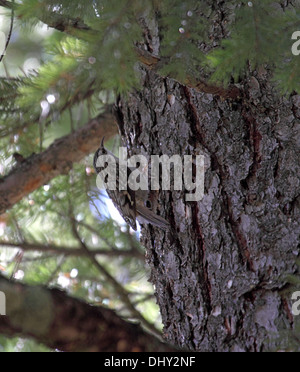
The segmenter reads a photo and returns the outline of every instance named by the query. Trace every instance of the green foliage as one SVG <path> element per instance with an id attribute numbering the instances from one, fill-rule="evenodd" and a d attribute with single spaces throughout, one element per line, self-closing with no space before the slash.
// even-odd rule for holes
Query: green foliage
<path id="1" fill-rule="evenodd" d="M 205 11 L 208 5 L 203 2 L 196 2 L 191 0 L 182 2 L 174 0 L 167 0 L 156 4 L 161 15 L 161 23 L 159 26 L 162 31 L 161 55 L 169 60 L 161 70 L 161 74 L 172 76 L 183 82 L 187 76 L 196 76 L 199 68 L 205 57 L 198 47 L 202 42 L 207 41 L 207 36 L 208 20 L 205 16 Z"/>
<path id="2" fill-rule="evenodd" d="M 207 57 L 210 64 L 215 70 L 212 76 L 212 81 L 219 83 L 228 84 L 232 78 L 237 82 L 249 62 L 254 69 L 260 65 L 266 64 L 283 70 L 288 71 L 288 67 L 284 58 L 292 58 L 291 47 L 291 35 L 297 28 L 297 23 L 292 21 L 293 17 L 291 11 L 284 12 L 280 5 L 270 0 L 258 1 L 243 1 L 240 7 L 238 7 L 235 13 L 235 20 L 232 26 L 231 37 L 222 41 L 221 47 L 212 51 Z M 292 92 L 291 86 L 282 80 L 281 87 Z"/>
<path id="3" fill-rule="evenodd" d="M 9 339 L 0 335 L 0 352 L 50 352 L 52 351 L 48 349 L 42 345 L 40 345 L 31 340 L 26 340 L 17 338 Z"/>
<path id="4" fill-rule="evenodd" d="M 39 19 L 43 18 L 44 13 L 46 11 L 52 15 L 53 19 L 58 15 L 67 17 L 77 19 L 79 14 L 83 22 L 91 20 L 95 15 L 95 11 L 99 11 L 101 9 L 102 1 L 97 0 L 91 1 L 71 0 L 56 1 L 50 0 L 41 1 L 37 0 L 22 0 L 22 6 L 18 8 L 17 14 L 21 18 L 22 22 L 27 23 L 27 22 L 31 25 L 37 24 Z"/>
<path id="5" fill-rule="evenodd" d="M 154 304 L 152 294 L 153 290 L 147 280 L 143 259 L 143 251 L 136 237 L 127 229 L 102 216 L 107 215 L 105 200 L 99 200 L 99 191 L 95 189 L 95 175 L 83 164 L 75 164 L 70 175 L 57 177 L 49 184 L 37 190 L 29 196 L 25 198 L 9 212 L 5 218 L 5 230 L 0 233 L 0 268 L 9 276 L 14 273 L 16 279 L 22 280 L 31 285 L 39 284 L 60 287 L 68 291 L 71 295 L 85 300 L 92 304 L 104 306 L 114 309 L 124 317 L 131 317 L 130 313 L 119 298 L 120 292 L 125 288 L 132 303 L 136 303 L 139 310 L 146 320 L 159 322 L 157 306 Z M 0 345 L 6 350 L 24 351 L 32 349 L 39 350 L 47 350 L 25 340 L 14 340 L 2 342 L 0 337 Z M 86 253 L 80 252 L 82 241 L 92 254 L 95 250 L 103 252 L 97 258 L 101 268 L 96 266 Z M 24 255 L 18 265 L 17 254 L 23 246 L 23 241 L 27 244 L 34 244 L 37 248 L 31 251 L 24 250 Z M 15 248 L 4 246 L 6 242 L 15 242 Z M 115 277 L 116 282 L 112 283 L 108 278 L 108 273 Z M 92 158 L 86 162 L 91 165 Z M 122 252 L 133 252 L 130 254 L 122 254 Z M 114 253 L 111 257 L 110 251 Z"/>
<path id="6" fill-rule="evenodd" d="M 51 51 L 54 55 L 53 61 L 41 65 L 38 75 L 33 75 L 26 79 L 25 83 L 19 90 L 19 96 L 17 100 L 20 106 L 26 111 L 35 106 L 35 102 L 41 102 L 46 99 L 48 94 L 55 94 L 60 96 L 58 110 L 61 112 L 69 105 L 79 101 L 78 92 L 82 91 L 87 92 L 88 88 L 91 83 L 91 79 L 87 75 L 81 65 L 86 59 L 81 41 L 68 38 L 53 45 Z M 36 107 L 38 111 L 37 115 L 40 111 L 40 107 Z"/>
<path id="7" fill-rule="evenodd" d="M 16 0 L 16 27 L 3 63 L 0 68 L 0 176 L 8 173 L 15 164 L 12 154 L 17 151 L 26 157 L 47 148 L 54 140 L 70 133 L 98 114 L 106 103 L 112 103 L 116 94 L 124 94 L 133 89 L 139 89 L 139 58 L 134 47 L 143 42 L 145 29 L 152 28 L 159 39 L 159 55 L 163 61 L 159 71 L 161 75 L 175 78 L 182 82 L 203 79 L 203 75 L 215 83 L 224 85 L 242 78 L 249 65 L 253 68 L 265 64 L 273 68 L 275 81 L 282 92 L 299 91 L 300 67 L 299 58 L 291 54 L 293 32 L 299 30 L 300 11 L 299 1 L 289 2 L 295 4 L 284 8 L 270 0 L 226 1 L 226 13 L 220 15 L 218 1 L 173 0 L 62 0 Z M 28 283 L 58 286 L 86 301 L 115 309 L 123 316 L 133 318 L 120 298 L 120 291 L 125 289 L 129 299 L 138 309 L 144 318 L 160 326 L 158 311 L 152 297 L 153 291 L 148 282 L 143 259 L 143 251 L 136 236 L 125 227 L 106 217 L 109 213 L 104 199 L 95 188 L 95 175 L 91 169 L 92 161 L 90 157 L 79 164 L 75 164 L 69 175 L 60 176 L 25 198 L 0 219 L 0 270 Z M 9 340 L 0 337 L 0 351 L 46 350 L 32 342 L 17 339 Z M 224 19 L 223 40 L 216 39 L 214 34 L 220 25 L 220 19 Z M 99 266 L 82 250 L 85 245 L 90 252 L 101 251 L 96 257 Z M 24 249 L 22 260 L 18 255 L 24 243 L 36 246 L 33 250 Z M 3 18 L 3 31 L 7 31 L 10 20 L 10 11 Z M 149 19 L 149 24 L 144 24 L 143 18 Z M 9 247 L 3 243 L 15 243 Z"/>
<path id="8" fill-rule="evenodd" d="M 203 79 L 203 67 L 214 83 L 226 85 L 233 80 L 237 82 L 243 75 L 249 63 L 252 68 L 268 63 L 274 70 L 274 78 L 283 92 L 291 92 L 299 87 L 298 58 L 291 54 L 291 35 L 298 29 L 300 10 L 292 6 L 284 9 L 279 5 L 270 0 L 242 1 L 227 1 L 226 26 L 223 33 L 229 36 L 212 42 L 218 11 L 209 1 L 179 0 L 152 1 L 98 0 L 84 2 L 67 0 L 62 2 L 51 0 L 24 0 L 16 7 L 20 27 L 25 30 L 30 26 L 29 32 L 41 21 L 64 32 L 54 32 L 46 41 L 40 59 L 41 67 L 16 82 L 3 81 L 0 85 L 1 99 L 0 114 L 3 120 L 0 130 L 0 135 L 6 135 L 40 121 L 42 113 L 40 103 L 46 100 L 48 95 L 55 94 L 58 98 L 43 119 L 46 125 L 58 119 L 64 111 L 75 105 L 105 92 L 126 93 L 131 89 L 139 87 L 139 77 L 136 67 L 138 59 L 134 46 L 143 40 L 141 17 L 146 16 L 151 19 L 158 14 L 158 28 L 160 39 L 160 52 L 165 62 L 160 68 L 160 74 L 173 77 L 181 81 Z M 156 27 L 151 22 L 148 27 Z M 13 114 L 22 112 L 22 116 Z"/>

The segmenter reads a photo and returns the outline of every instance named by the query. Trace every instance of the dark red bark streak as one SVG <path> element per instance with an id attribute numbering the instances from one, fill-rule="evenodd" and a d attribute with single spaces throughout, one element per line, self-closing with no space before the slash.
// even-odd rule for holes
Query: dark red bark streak
<path id="1" fill-rule="evenodd" d="M 193 103 L 189 88 L 183 87 L 184 92 L 189 106 L 188 112 L 190 112 L 191 116 L 191 126 L 192 130 L 196 137 L 199 142 L 209 152 L 214 164 L 218 168 L 221 184 L 224 185 L 226 180 L 228 177 L 223 168 L 214 151 L 210 150 L 208 140 L 206 140 L 205 135 L 201 129 L 201 127 L 197 113 L 197 109 Z M 249 270 L 254 271 L 253 265 L 247 242 L 239 227 L 239 223 L 234 221 L 231 205 L 231 201 L 230 198 L 224 190 L 224 186 L 222 186 L 221 190 L 223 198 L 223 210 L 225 210 L 227 215 L 241 253 L 243 262 L 245 265 L 246 263 Z M 259 143 L 256 142 L 257 152 L 259 149 Z M 220 112 L 220 116 L 222 117 L 222 112 Z M 259 137 L 258 134 L 255 134 L 256 137 Z M 255 129 L 255 133 L 259 133 Z"/>
<path id="2" fill-rule="evenodd" d="M 201 266 L 199 271 L 200 275 L 200 281 L 204 293 L 203 294 L 205 298 L 205 303 L 207 310 L 208 314 L 210 314 L 212 310 L 212 306 L 211 304 L 212 300 L 211 285 L 209 278 L 208 267 L 207 267 L 205 250 L 204 239 L 202 235 L 201 228 L 201 223 L 199 219 L 199 211 L 197 203 L 194 203 L 192 208 L 193 220 L 193 227 L 195 232 L 197 244 L 198 248 L 199 246 L 199 251 Z"/>
<path id="3" fill-rule="evenodd" d="M 254 272 L 254 267 L 249 249 L 247 240 L 243 234 L 240 229 L 240 223 L 239 225 L 240 220 L 236 222 L 234 221 L 233 216 L 231 205 L 231 199 L 226 195 L 224 195 L 227 201 L 227 209 L 229 221 L 236 239 L 239 248 L 242 255 L 243 263 L 246 264 L 248 269 Z"/>
<path id="4" fill-rule="evenodd" d="M 247 112 L 243 111 L 243 117 L 249 128 L 250 140 L 251 145 L 253 150 L 253 164 L 250 172 L 249 177 L 255 177 L 257 172 L 261 165 L 262 156 L 260 150 L 260 146 L 262 139 L 262 137 L 257 127 L 257 123 L 254 117 L 251 112 Z"/>
<path id="5" fill-rule="evenodd" d="M 283 298 L 282 301 L 283 308 L 285 312 L 287 315 L 287 317 L 290 323 L 291 329 L 293 328 L 294 324 L 294 317 L 289 306 L 288 302 L 286 298 Z"/>
<path id="6" fill-rule="evenodd" d="M 204 239 L 201 229 L 201 222 L 199 218 L 199 209 L 197 203 L 193 203 L 192 207 L 193 221 L 193 226 L 195 233 L 197 243 L 199 248 L 200 260 L 202 264 L 200 269 L 201 277 L 203 276 L 203 280 L 200 281 L 203 286 L 204 296 L 206 300 L 206 305 L 208 314 L 212 312 L 212 308 L 211 301 L 212 303 L 211 287 L 206 259 Z M 195 145 L 197 140 L 203 145 L 205 146 L 205 142 L 204 137 L 201 132 L 201 128 L 196 107 L 193 105 L 189 87 L 183 87 L 183 90 L 187 99 L 188 108 L 187 112 L 190 112 L 191 126 L 193 132 L 196 136 Z"/>

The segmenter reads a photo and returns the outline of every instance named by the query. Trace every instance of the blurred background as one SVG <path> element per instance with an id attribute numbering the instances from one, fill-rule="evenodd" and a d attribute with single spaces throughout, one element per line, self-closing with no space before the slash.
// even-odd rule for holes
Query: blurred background
<path id="1" fill-rule="evenodd" d="M 7 277 L 33 285 L 35 284 L 61 288 L 72 296 L 78 297 L 94 305 L 99 305 L 114 309 L 125 319 L 136 320 L 147 328 L 161 330 L 161 323 L 158 308 L 155 302 L 152 285 L 148 281 L 149 274 L 145 262 L 143 249 L 139 243 L 139 234 L 129 229 L 108 199 L 104 191 L 100 192 L 96 186 L 96 176 L 92 166 L 93 153 L 82 162 L 74 165 L 72 170 L 68 175 L 60 176 L 26 197 L 5 214 L 0 216 L 0 272 Z M 98 115 L 104 104 L 114 102 L 114 93 L 100 93 L 63 111 L 56 108 L 60 100 L 60 93 L 54 88 L 41 100 L 36 100 L 34 113 L 40 114 L 40 121 L 31 125 L 21 125 L 12 122 L 10 128 L 8 123 L 0 118 L 0 177 L 5 176 L 18 164 L 13 154 L 18 153 L 27 158 L 33 153 L 43 151 L 56 139 L 68 134 L 82 126 L 90 119 Z M 15 19 L 14 28 L 6 55 L 0 67 L 1 84 L 15 84 L 19 80 L 34 75 L 39 71 L 41 65 L 51 61 L 52 57 L 45 47 L 51 45 L 61 38 L 60 33 L 40 23 L 21 28 Z M 9 339 L 0 335 L 0 352 L 49 351 L 44 347 L 31 340 L 15 338 Z M 0 7 L 0 49 L 4 50 L 3 32 L 7 37 L 10 27 L 10 12 Z M 106 145 L 113 151 L 117 149 L 120 140 L 116 137 Z M 120 299 L 126 293 L 127 303 Z M 134 315 L 131 306 L 137 310 Z M 86 247 L 86 251 L 82 249 L 82 245 Z"/>

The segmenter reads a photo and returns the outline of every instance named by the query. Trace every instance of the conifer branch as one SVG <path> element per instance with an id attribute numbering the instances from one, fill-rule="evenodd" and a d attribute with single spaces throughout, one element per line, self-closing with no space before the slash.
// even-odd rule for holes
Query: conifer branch
<path id="1" fill-rule="evenodd" d="M 0 180 L 0 215 L 4 213 L 23 198 L 55 177 L 69 172 L 74 162 L 78 162 L 93 151 L 96 150 L 100 140 L 105 135 L 107 138 L 118 133 L 110 105 L 105 113 L 100 115 L 75 132 L 57 140 L 45 151 L 39 154 L 34 154 L 18 165 L 5 177 Z"/>
<path id="2" fill-rule="evenodd" d="M 163 343 L 155 337 L 147 333 L 138 325 L 127 322 L 119 317 L 114 311 L 101 307 L 92 306 L 80 300 L 71 297 L 57 289 L 49 289 L 39 286 L 30 286 L 12 282 L 0 276 L 0 290 L 6 294 L 7 316 L 0 316 L 0 334 L 10 337 L 14 336 L 29 337 L 53 349 L 68 352 L 132 352 L 177 351 L 173 347 Z"/>
<path id="3" fill-rule="evenodd" d="M 59 31 L 68 33 L 73 34 L 72 30 L 92 31 L 92 29 L 83 22 L 79 17 L 75 18 L 63 16 L 57 13 L 53 12 L 43 12 L 38 19 L 42 22 L 55 29 Z M 15 11 L 19 9 L 22 6 L 13 2 L 15 1 L 0 0 L 0 6 Z"/>
<path id="4" fill-rule="evenodd" d="M 131 314 L 134 317 L 138 320 L 148 329 L 154 334 L 160 337 L 161 333 L 155 326 L 146 319 L 143 316 L 135 307 L 132 303 L 129 297 L 130 293 L 110 274 L 102 264 L 100 264 L 93 253 L 81 238 L 77 230 L 77 224 L 75 219 L 73 217 L 72 208 L 70 205 L 70 221 L 72 224 L 72 229 L 74 237 L 76 238 L 81 246 L 82 251 L 91 261 L 100 273 L 105 279 L 112 287 Z"/>
<path id="5" fill-rule="evenodd" d="M 29 252 L 50 253 L 56 255 L 60 255 L 78 257 L 82 257 L 86 255 L 81 249 L 77 248 L 69 248 L 71 247 L 53 245 L 49 244 L 45 245 L 38 243 L 33 243 L 23 242 L 21 243 L 0 241 L 0 247 L 7 248 L 16 249 L 20 249 L 25 252 Z M 126 257 L 137 258 L 144 261 L 144 256 L 136 250 L 134 248 L 127 250 L 111 249 L 101 248 L 99 249 L 92 249 L 88 252 L 94 256 L 119 257 Z"/>
<path id="6" fill-rule="evenodd" d="M 235 86 L 231 86 L 227 88 L 217 86 L 210 84 L 204 80 L 197 79 L 189 75 L 184 82 L 178 82 L 185 85 L 190 88 L 197 90 L 197 91 L 214 95 L 219 96 L 225 99 L 229 98 L 232 99 L 236 99 L 240 97 L 241 93 L 239 89 Z M 143 50 L 137 46 L 135 49 L 141 63 L 149 69 L 157 72 L 163 64 L 168 63 L 166 59 L 155 56 L 148 52 Z"/>
<path id="7" fill-rule="evenodd" d="M 76 37 L 76 31 L 84 32 L 91 35 L 95 35 L 98 33 L 88 26 L 79 18 L 73 19 L 73 18 L 54 13 L 44 13 L 39 17 L 40 21 L 57 30 L 71 35 Z M 227 88 L 211 84 L 202 79 L 197 79 L 189 75 L 184 82 L 178 82 L 200 92 L 206 93 L 221 97 L 225 99 L 237 99 L 241 97 L 241 91 L 235 86 L 231 86 Z M 138 59 L 145 67 L 158 73 L 159 73 L 159 69 L 163 64 L 168 63 L 167 59 L 152 55 L 152 54 L 137 47 L 135 47 L 136 54 Z M 0 0 L 0 4 L 9 8 L 13 5 L 7 1 Z"/>
<path id="8" fill-rule="evenodd" d="M 15 9 L 14 6 L 12 6 L 11 11 L 11 19 L 9 32 L 6 43 L 4 49 L 4 50 L 0 58 L 0 61 L 1 63 L 5 55 L 10 42 L 13 30 L 14 20 Z M 12 0 L 12 5 L 14 5 L 14 0 Z"/>
<path id="9" fill-rule="evenodd" d="M 13 8 L 15 9 L 16 8 L 16 4 L 15 4 L 12 2 L 4 0 L 0 0 L 0 6 L 1 6 L 7 9 L 13 9 Z"/>

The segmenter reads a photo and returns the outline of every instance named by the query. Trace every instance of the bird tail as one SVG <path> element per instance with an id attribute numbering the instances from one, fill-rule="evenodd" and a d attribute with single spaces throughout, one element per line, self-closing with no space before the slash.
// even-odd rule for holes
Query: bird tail
<path id="1" fill-rule="evenodd" d="M 153 225 L 161 228 L 165 230 L 167 230 L 170 228 L 170 224 L 163 218 L 159 216 L 149 209 L 143 206 L 137 206 L 137 212 L 138 218 L 137 216 L 138 221 L 142 224 L 145 223 L 149 224 L 149 223 Z"/>

